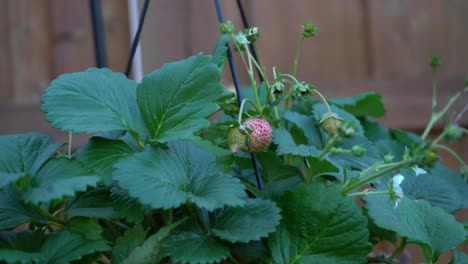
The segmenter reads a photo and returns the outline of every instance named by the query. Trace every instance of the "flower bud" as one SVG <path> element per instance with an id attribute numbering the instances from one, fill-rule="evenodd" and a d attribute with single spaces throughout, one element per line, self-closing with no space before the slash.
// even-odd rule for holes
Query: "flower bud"
<path id="1" fill-rule="evenodd" d="M 258 30 L 258 27 L 252 27 L 244 30 L 244 34 L 246 35 L 247 40 L 251 43 L 255 43 L 258 38 L 259 38 L 260 34 Z"/>
<path id="2" fill-rule="evenodd" d="M 305 38 L 310 38 L 316 35 L 318 30 L 316 26 L 310 23 L 306 23 L 302 25 L 302 36 Z"/>
<path id="3" fill-rule="evenodd" d="M 225 23 L 220 23 L 219 25 L 219 29 L 222 34 L 226 34 L 228 35 L 233 34 L 234 30 L 234 25 L 229 21 Z"/>
<path id="4" fill-rule="evenodd" d="M 441 57 L 439 56 L 431 56 L 430 63 L 431 67 L 435 69 L 437 69 L 441 64 Z"/>
<path id="5" fill-rule="evenodd" d="M 280 81 L 276 81 L 270 86 L 272 87 L 271 92 L 271 93 L 276 94 L 283 94 L 285 90 L 285 87 L 282 81 L 278 80 Z"/>
<path id="6" fill-rule="evenodd" d="M 457 125 L 451 125 L 450 127 L 446 128 L 443 139 L 448 142 L 454 142 L 460 138 L 463 134 L 464 132 L 463 128 L 462 128 Z"/>
<path id="7" fill-rule="evenodd" d="M 351 151 L 352 155 L 359 157 L 363 157 L 364 156 L 366 152 L 366 148 L 365 148 L 361 145 L 356 145 L 352 147 Z"/>
<path id="8" fill-rule="evenodd" d="M 390 154 L 388 154 L 384 156 L 384 162 L 385 164 L 389 164 L 389 163 L 393 162 L 394 156 Z"/>
<path id="9" fill-rule="evenodd" d="M 340 135 L 341 135 L 347 138 L 350 138 L 354 136 L 356 132 L 356 129 L 353 123 L 351 122 L 343 122 L 338 128 Z"/>

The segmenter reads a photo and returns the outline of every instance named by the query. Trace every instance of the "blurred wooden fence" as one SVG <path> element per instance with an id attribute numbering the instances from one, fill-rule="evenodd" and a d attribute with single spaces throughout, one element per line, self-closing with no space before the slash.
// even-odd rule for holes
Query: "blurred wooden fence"
<path id="1" fill-rule="evenodd" d="M 429 119 L 431 96 L 431 70 L 428 64 L 429 56 L 437 54 L 443 57 L 440 75 L 439 106 L 463 87 L 463 80 L 468 71 L 468 31 L 467 0 L 394 0 L 390 1 L 368 0 L 244 0 L 244 4 L 251 25 L 259 26 L 261 33 L 259 44 L 261 55 L 268 66 L 276 65 L 281 71 L 291 71 L 295 49 L 300 33 L 300 24 L 311 21 L 319 27 L 319 35 L 305 42 L 298 72 L 299 78 L 314 84 L 329 97 L 349 96 L 359 92 L 374 90 L 382 93 L 388 110 L 387 116 L 380 121 L 386 125 L 420 132 Z M 91 24 L 88 1 L 64 0 L 3 0 L 0 16 L 0 134 L 15 133 L 33 130 L 56 134 L 61 139 L 61 135 L 42 120 L 43 115 L 40 111 L 40 96 L 52 79 L 65 72 L 80 71 L 95 65 Z M 143 58 L 144 68 L 147 73 L 170 61 L 182 59 L 199 52 L 211 53 L 218 36 L 216 12 L 212 0 L 152 0 L 142 35 Z M 123 71 L 128 57 L 130 42 L 127 8 L 127 1 L 102 0 L 109 66 L 115 71 Z M 222 0 L 226 19 L 233 21 L 240 28 L 241 24 L 235 0 Z M 456 147 L 463 157 L 468 157 L 467 139 Z M 222 80 L 226 84 L 232 83 L 227 70 Z M 247 84 L 245 73 L 240 69 L 242 82 Z M 238 67 L 242 70 L 242 64 L 237 60 Z"/>

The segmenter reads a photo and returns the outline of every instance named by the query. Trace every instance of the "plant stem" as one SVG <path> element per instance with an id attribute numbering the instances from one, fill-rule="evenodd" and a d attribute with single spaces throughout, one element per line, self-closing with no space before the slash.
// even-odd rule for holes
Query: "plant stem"
<path id="1" fill-rule="evenodd" d="M 468 109 L 468 102 L 463 108 L 457 115 L 452 123 L 453 125 L 456 124 L 463 115 L 465 111 L 466 112 Z"/>
<path id="2" fill-rule="evenodd" d="M 434 114 L 436 113 L 437 101 L 437 68 L 434 68 L 433 73 L 433 89 L 432 106 L 432 114 Z"/>
<path id="3" fill-rule="evenodd" d="M 299 62 L 299 58 L 301 49 L 304 39 L 303 35 L 300 40 L 296 49 L 295 59 L 294 62 L 293 72 L 293 76 L 296 76 L 298 63 Z"/>
<path id="4" fill-rule="evenodd" d="M 186 207 L 191 216 L 196 220 L 200 227 L 206 235 L 208 232 L 208 230 L 204 222 L 194 205 L 191 201 L 189 201 L 186 203 Z"/>
<path id="5" fill-rule="evenodd" d="M 250 54 L 247 44 L 244 44 L 245 49 L 248 55 L 248 73 L 252 88 L 254 92 L 255 100 L 256 98 L 257 108 L 256 106 L 257 111 L 261 114 L 262 112 L 262 108 L 257 89 L 252 66 L 252 59 L 253 59 Z"/>
<path id="6" fill-rule="evenodd" d="M 377 170 L 379 166 L 383 164 L 382 160 L 381 162 L 380 160 L 379 162 L 377 162 L 372 165 L 366 169 L 360 172 L 358 176 L 360 177 L 371 171 Z"/>
<path id="7" fill-rule="evenodd" d="M 329 113 L 331 113 L 332 112 L 330 106 L 324 96 L 316 89 L 315 88 L 312 92 L 318 95 L 323 103 L 325 104 Z"/>
<path id="8" fill-rule="evenodd" d="M 235 264 L 239 264 L 239 262 L 230 254 L 229 253 L 228 258 L 231 262 Z"/>
<path id="9" fill-rule="evenodd" d="M 319 161 L 320 160 L 332 149 L 334 145 L 338 142 L 339 138 L 337 135 L 327 142 L 327 143 L 325 147 L 320 153 L 318 157 Z"/>
<path id="10" fill-rule="evenodd" d="M 252 106 L 256 107 L 255 103 L 254 103 L 248 98 L 244 98 L 241 103 L 238 116 L 238 122 L 240 125 L 242 121 L 242 117 L 244 106 L 245 108 L 245 103 L 249 102 Z"/>
<path id="11" fill-rule="evenodd" d="M 454 157 L 462 166 L 466 166 L 466 165 L 462 158 L 453 150 L 449 147 L 441 144 L 433 144 L 433 147 L 437 149 L 441 149 L 446 151 Z"/>
<path id="12" fill-rule="evenodd" d="M 462 91 L 458 92 L 455 96 L 452 97 L 442 111 L 437 113 L 433 113 L 429 122 L 426 128 L 421 137 L 424 141 L 426 137 L 427 137 L 435 123 L 441 119 L 446 113 L 451 106 L 457 101 L 460 96 L 468 91 L 468 87 L 465 87 Z"/>
<path id="13" fill-rule="evenodd" d="M 237 49 L 240 55 L 242 61 L 246 69 L 248 69 L 248 67 L 244 56 L 240 47 L 235 40 L 233 35 L 232 34 L 228 35 L 230 39 L 231 39 L 234 45 Z"/>
<path id="14" fill-rule="evenodd" d="M 393 171 L 394 170 L 413 162 L 413 159 L 407 159 L 409 160 L 404 160 L 396 163 L 392 166 L 388 167 L 388 168 L 371 175 L 354 183 L 350 185 L 345 185 L 341 187 L 341 193 L 346 194 L 350 191 L 368 182 L 386 174 Z"/>
<path id="15" fill-rule="evenodd" d="M 402 238 L 402 240 L 399 246 L 395 251 L 388 259 L 388 260 L 392 261 L 397 257 L 399 256 L 406 246 L 407 244 L 407 240 L 406 238 Z"/>
<path id="16" fill-rule="evenodd" d="M 68 158 L 71 159 L 72 145 L 72 139 L 73 135 L 71 131 L 69 131 L 68 140 Z"/>
<path id="17" fill-rule="evenodd" d="M 270 92 L 270 83 L 269 83 L 266 69 L 262 59 L 261 58 L 260 52 L 255 42 L 251 45 L 253 46 L 258 58 L 258 62 L 261 68 L 261 70 L 260 72 L 266 85 L 267 85 L 268 92 Z"/>
<path id="18" fill-rule="evenodd" d="M 43 209 L 36 205 L 33 206 L 34 209 L 38 214 L 52 222 L 54 225 L 61 227 L 65 224 L 64 220 L 45 211 Z"/>
<path id="19" fill-rule="evenodd" d="M 355 196 L 366 195 L 383 194 L 388 194 L 391 192 L 387 191 L 375 191 L 369 192 L 371 191 L 367 191 L 368 189 L 365 190 L 360 192 L 358 192 L 347 194 L 349 196 Z"/>

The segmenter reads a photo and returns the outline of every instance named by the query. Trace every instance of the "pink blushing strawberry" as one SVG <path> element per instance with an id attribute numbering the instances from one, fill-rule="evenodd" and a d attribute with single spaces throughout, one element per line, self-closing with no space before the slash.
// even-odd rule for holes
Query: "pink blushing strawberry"
<path id="1" fill-rule="evenodd" d="M 242 123 L 242 126 L 248 128 L 252 132 L 247 134 L 247 139 L 246 145 L 241 149 L 244 151 L 254 153 L 260 152 L 266 149 L 271 144 L 272 140 L 272 128 L 268 121 L 264 119 L 260 118 L 249 118 Z"/>

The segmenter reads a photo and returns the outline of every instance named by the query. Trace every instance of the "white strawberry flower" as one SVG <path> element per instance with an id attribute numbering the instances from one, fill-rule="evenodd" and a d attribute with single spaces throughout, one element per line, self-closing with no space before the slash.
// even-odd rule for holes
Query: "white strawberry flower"
<path id="1" fill-rule="evenodd" d="M 404 196 L 403 190 L 402 190 L 401 186 L 400 186 L 404 179 L 404 176 L 400 174 L 398 174 L 394 176 L 392 180 L 391 192 L 390 193 L 391 197 L 395 200 L 395 207 L 396 209 L 398 205 L 401 200 Z"/>
<path id="2" fill-rule="evenodd" d="M 412 167 L 412 169 L 416 176 L 424 174 L 427 174 L 427 172 L 423 169 L 419 167 L 416 165 Z"/>

